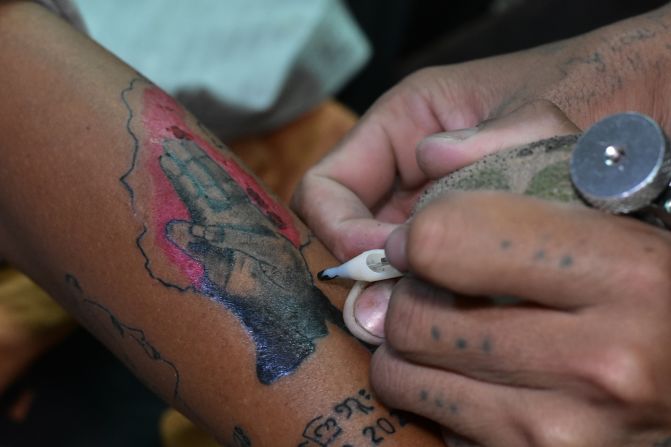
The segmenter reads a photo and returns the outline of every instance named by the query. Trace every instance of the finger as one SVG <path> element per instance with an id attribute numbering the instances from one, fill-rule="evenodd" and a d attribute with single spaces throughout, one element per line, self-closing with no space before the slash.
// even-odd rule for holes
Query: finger
<path id="1" fill-rule="evenodd" d="M 640 299 L 645 290 L 655 290 L 667 280 L 669 260 L 664 254 L 669 252 L 670 236 L 664 231 L 630 218 L 615 216 L 577 205 L 568 205 L 544 201 L 530 197 L 498 192 L 454 192 L 434 201 L 416 215 L 411 224 L 386 246 L 387 254 L 392 263 L 398 265 L 400 246 L 404 246 L 406 263 L 410 271 L 430 282 L 462 294 L 480 296 L 513 296 L 556 308 L 577 309 L 594 304 L 628 300 L 634 296 Z M 613 280 L 630 277 L 629 281 Z M 405 238 L 404 244 L 397 242 Z"/>
<path id="2" fill-rule="evenodd" d="M 201 236 L 207 231 L 206 227 L 198 225 L 194 225 L 190 222 L 176 220 L 172 220 L 166 226 L 166 233 L 169 240 L 185 253 L 196 260 L 203 262 L 202 253 L 204 251 L 197 249 L 208 242 Z"/>
<path id="3" fill-rule="evenodd" d="M 300 216 L 323 243 L 329 248 L 336 258 L 343 262 L 369 249 L 382 247 L 388 235 L 397 225 L 376 220 L 371 212 L 361 201 L 356 194 L 333 180 L 308 174 L 301 182 L 301 187 L 293 197 L 292 207 Z"/>
<path id="4" fill-rule="evenodd" d="M 350 290 L 343 309 L 343 316 L 345 323 L 350 331 L 354 336 L 367 343 L 374 345 L 381 345 L 384 341 L 384 321 L 393 285 L 395 284 L 396 280 L 388 280 L 370 284 L 358 280 Z"/>
<path id="5" fill-rule="evenodd" d="M 609 334 L 608 325 L 600 331 L 601 322 L 589 315 L 581 315 L 528 305 L 496 305 L 490 300 L 476 300 L 457 297 L 444 289 L 437 288 L 417 279 L 405 278 L 398 283 L 393 291 L 386 314 L 385 341 L 394 351 L 411 362 L 452 371 L 482 381 L 520 387 L 543 389 L 570 389 L 580 391 L 592 385 L 594 377 L 588 373 L 597 362 L 606 363 L 609 353 L 600 347 L 611 345 L 601 334 Z"/>
<path id="6" fill-rule="evenodd" d="M 417 147 L 417 163 L 428 178 L 438 178 L 474 162 L 489 154 L 508 148 L 519 146 L 558 135 L 578 134 L 579 130 L 551 101 L 539 100 L 528 104 L 504 116 L 481 123 L 477 128 L 473 128 L 434 134 L 422 140 Z"/>
<path id="7" fill-rule="evenodd" d="M 186 141 L 168 140 L 163 144 L 164 154 L 160 158 L 160 166 L 187 207 L 192 218 L 195 222 L 206 224 L 211 218 L 214 213 L 226 211 L 236 204 L 245 203 L 247 199 L 240 188 L 235 185 L 229 175 L 212 161 L 194 142 Z"/>
<path id="8" fill-rule="evenodd" d="M 352 306 L 352 295 L 345 306 L 345 320 L 353 335 L 371 344 L 387 343 L 393 350 L 412 362 L 457 372 L 472 378 L 489 382 L 530 388 L 547 389 L 560 387 L 580 393 L 588 388 L 593 395 L 596 391 L 595 384 L 604 384 L 604 390 L 620 380 L 611 381 L 608 374 L 602 375 L 604 365 L 613 365 L 613 371 L 620 369 L 616 359 L 622 352 L 603 348 L 616 345 L 611 333 L 611 320 L 592 318 L 591 313 L 578 315 L 535 306 L 514 306 L 496 305 L 490 300 L 460 299 L 444 289 L 437 288 L 416 279 L 405 278 L 394 287 L 394 280 L 375 284 L 365 289 L 360 284 L 352 289 L 357 298 Z"/>
<path id="9" fill-rule="evenodd" d="M 522 404 L 534 394 L 540 392 L 532 390 L 515 390 L 498 385 L 479 382 L 447 371 L 443 371 L 407 362 L 383 344 L 374 354 L 371 366 L 371 382 L 376 394 L 389 406 L 421 415 L 439 423 L 459 435 L 489 447 L 527 446 L 528 444 L 517 428 L 516 420 L 519 415 L 518 405 Z"/>
<path id="10" fill-rule="evenodd" d="M 394 189 L 397 164 L 394 144 L 404 144 L 413 134 L 418 141 L 420 137 L 414 130 L 408 135 L 400 133 L 391 137 L 381 123 L 377 124 L 375 119 L 364 117 L 361 122 L 343 142 L 339 147 L 304 177 L 292 202 L 293 208 L 315 233 L 333 252 L 337 258 L 343 261 L 367 249 L 382 247 L 385 239 L 394 226 L 375 220 L 372 209 Z M 410 165 L 398 159 L 398 163 L 406 172 L 417 163 L 412 160 Z M 393 137 L 402 141 L 391 142 Z M 417 141 L 410 143 L 413 148 Z"/>
<path id="11" fill-rule="evenodd" d="M 415 151 L 417 143 L 427 135 L 444 130 L 473 125 L 481 120 L 481 116 L 472 111 L 470 106 L 463 105 L 458 112 L 448 113 L 444 111 L 454 109 L 442 95 L 426 95 L 434 88 L 441 92 L 434 71 L 429 70 L 412 76 L 380 99 L 335 150 L 306 174 L 292 200 L 292 207 L 316 234 L 340 260 L 345 260 L 367 249 L 380 248 L 394 226 L 387 223 L 399 223 L 407 219 L 407 211 L 399 220 L 383 223 L 377 220 L 371 211 L 395 190 L 412 190 L 426 183 L 426 178 L 417 165 Z M 395 212 L 396 219 L 403 213 Z"/>
<path id="12" fill-rule="evenodd" d="M 536 390 L 525 388 L 513 388 L 474 380 L 454 373 L 408 362 L 383 344 L 374 354 L 371 367 L 371 382 L 378 397 L 391 407 L 419 414 L 439 423 L 454 435 L 447 438 L 455 447 L 477 445 L 492 447 L 541 447 L 564 446 L 587 447 L 598 445 L 623 445 L 626 441 L 623 418 L 610 413 L 600 405 L 587 402 L 569 394 L 547 390 Z M 471 444 L 459 444 L 463 437 L 469 440 Z"/>

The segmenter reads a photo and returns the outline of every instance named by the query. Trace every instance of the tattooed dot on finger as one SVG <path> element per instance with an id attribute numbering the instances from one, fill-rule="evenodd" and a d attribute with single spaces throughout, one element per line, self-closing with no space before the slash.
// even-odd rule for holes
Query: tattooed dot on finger
<path id="1" fill-rule="evenodd" d="M 444 396 L 438 393 L 434 396 L 430 395 L 429 391 L 422 389 L 419 394 L 420 402 L 428 403 L 430 407 L 441 409 L 446 409 L 450 414 L 455 415 L 459 414 L 460 410 L 459 405 L 455 402 L 451 401 Z"/>
<path id="2" fill-rule="evenodd" d="M 431 329 L 431 336 L 433 340 L 438 341 L 439 341 L 441 337 L 441 333 L 439 328 L 436 326 L 432 326 Z"/>
<path id="3" fill-rule="evenodd" d="M 483 341 L 481 347 L 482 351 L 488 354 L 492 352 L 492 342 L 491 337 L 487 336 L 486 336 Z"/>
<path id="4" fill-rule="evenodd" d="M 574 262 L 573 257 L 569 255 L 565 255 L 560 259 L 559 263 L 559 267 L 562 268 L 568 268 L 572 266 Z"/>

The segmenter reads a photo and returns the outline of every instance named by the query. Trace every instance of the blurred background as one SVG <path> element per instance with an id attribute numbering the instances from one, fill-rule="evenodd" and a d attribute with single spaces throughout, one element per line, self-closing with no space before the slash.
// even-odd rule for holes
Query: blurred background
<path id="1" fill-rule="evenodd" d="M 453 63 L 519 50 L 580 34 L 603 25 L 653 9 L 667 2 L 662 0 L 422 0 L 189 0 L 76 0 L 46 0 L 41 2 L 78 26 L 105 47 L 179 99 L 240 156 L 285 202 L 305 170 L 329 150 L 380 95 L 408 74 L 422 67 Z M 43 446 L 101 447 L 112 446 L 171 447 L 216 445 L 211 440 L 148 391 L 101 345 L 81 329 L 32 283 L 0 260 L 0 447 Z"/>

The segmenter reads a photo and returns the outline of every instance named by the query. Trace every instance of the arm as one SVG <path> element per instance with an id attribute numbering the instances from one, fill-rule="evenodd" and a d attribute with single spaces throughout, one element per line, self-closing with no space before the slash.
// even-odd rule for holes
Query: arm
<path id="1" fill-rule="evenodd" d="M 376 284 L 363 291 L 354 305 L 356 322 L 385 342 L 373 357 L 372 382 L 379 396 L 388 404 L 430 417 L 454 432 L 487 447 L 578 445 L 639 446 L 671 446 L 671 358 L 668 351 L 671 285 L 671 240 L 669 233 L 643 223 L 582 207 L 561 205 L 508 193 L 485 191 L 455 192 L 426 206 L 404 225 L 420 191 L 426 183 L 480 159 L 484 155 L 551 136 L 572 133 L 605 114 L 635 109 L 653 116 L 666 130 L 671 129 L 668 100 L 671 29 L 671 5 L 563 42 L 513 54 L 427 70 L 408 78 L 377 103 L 338 148 L 307 174 L 294 205 L 336 255 L 343 259 L 360 250 L 385 246 L 388 258 L 397 268 L 413 274 L 393 287 Z M 520 159 L 519 172 L 502 172 L 490 160 L 482 160 L 480 176 L 460 171 L 461 188 L 519 189 L 530 170 Z M 535 189 L 563 188 L 547 178 L 563 179 L 554 165 Z M 478 296 L 513 297 L 522 301 L 500 307 Z M 452 415 L 444 409 L 454 404 Z"/>
<path id="2" fill-rule="evenodd" d="M 55 17 L 30 3 L 0 3 L 0 66 L 4 98 L 0 108 L 0 156 L 0 245 L 8 259 L 38 282 L 133 369 L 152 389 L 216 436 L 221 443 L 236 445 L 236 437 L 258 445 L 367 445 L 383 436 L 385 445 L 441 445 L 430 433 L 402 422 L 374 399 L 368 384 L 369 352 L 344 331 L 339 310 L 345 290 L 341 287 L 316 288 L 311 273 L 333 262 L 325 250 L 310 238 L 304 227 L 259 186 L 225 149 L 170 97 Z"/>

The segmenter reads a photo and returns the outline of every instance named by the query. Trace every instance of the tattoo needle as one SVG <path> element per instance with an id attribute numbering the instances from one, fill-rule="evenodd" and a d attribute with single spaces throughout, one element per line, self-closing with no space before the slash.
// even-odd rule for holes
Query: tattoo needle
<path id="1" fill-rule="evenodd" d="M 317 274 L 318 279 L 324 281 L 340 277 L 341 278 L 352 279 L 361 281 L 372 282 L 399 277 L 404 275 L 393 267 L 389 262 L 383 249 L 375 249 L 364 252 L 341 265 L 323 270 Z"/>

